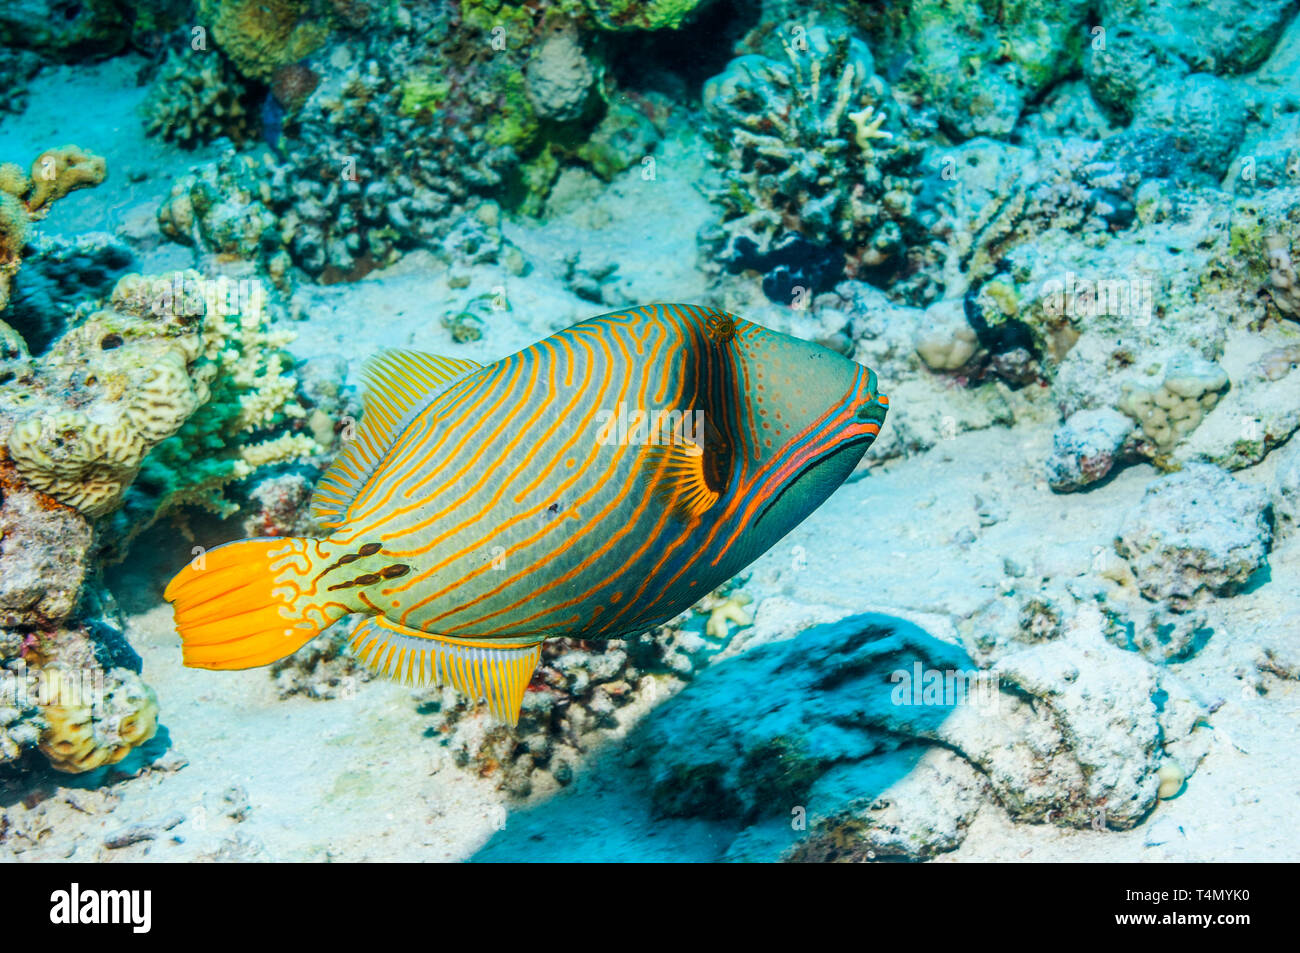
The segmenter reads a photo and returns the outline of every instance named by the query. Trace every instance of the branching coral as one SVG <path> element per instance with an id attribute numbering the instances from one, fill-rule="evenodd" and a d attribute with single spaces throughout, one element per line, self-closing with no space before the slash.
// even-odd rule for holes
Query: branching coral
<path id="1" fill-rule="evenodd" d="M 187 50 L 183 52 L 172 51 L 162 68 L 144 107 L 147 133 L 187 148 L 194 148 L 223 136 L 240 145 L 256 135 L 258 123 L 249 102 L 249 88 L 219 53 Z"/>
<path id="2" fill-rule="evenodd" d="M 901 253 L 907 233 L 917 234 L 914 168 L 919 151 L 904 136 L 885 125 L 897 126 L 895 106 L 865 44 L 845 33 L 814 27 L 798 48 L 782 39 L 784 60 L 752 53 L 732 60 L 722 74 L 706 82 L 703 97 L 711 122 L 709 134 L 725 185 L 713 198 L 722 206 L 727 232 L 746 233 L 760 248 L 769 247 L 791 231 L 818 245 L 834 246 L 848 255 L 849 271 L 884 266 Z"/>
<path id="3" fill-rule="evenodd" d="M 29 173 L 14 163 L 0 164 L 0 310 L 7 306 L 13 276 L 20 266 L 22 249 L 30 234 L 30 225 L 47 214 L 52 203 L 77 189 L 94 186 L 103 182 L 106 176 L 106 164 L 103 158 L 73 145 L 45 151 L 33 162 Z"/>

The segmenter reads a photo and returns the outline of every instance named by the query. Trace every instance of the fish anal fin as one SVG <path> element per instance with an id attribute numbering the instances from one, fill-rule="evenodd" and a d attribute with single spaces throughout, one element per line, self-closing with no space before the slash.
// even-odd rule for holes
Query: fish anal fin
<path id="1" fill-rule="evenodd" d="M 457 639 L 424 632 L 400 624 L 381 616 L 371 616 L 356 626 L 350 640 L 350 649 L 372 669 L 408 684 L 426 684 L 449 685 L 472 699 L 485 698 L 494 717 L 512 726 L 517 724 L 524 696 L 540 657 L 541 643 L 513 644 L 489 640 Z"/>
<path id="2" fill-rule="evenodd" d="M 438 395 L 481 366 L 470 360 L 447 358 L 408 350 L 385 350 L 365 362 L 362 374 L 365 385 L 362 420 L 331 466 L 322 477 L 311 500 L 311 514 L 325 526 L 336 526 L 342 523 L 348 508 L 381 460 L 416 414 Z"/>

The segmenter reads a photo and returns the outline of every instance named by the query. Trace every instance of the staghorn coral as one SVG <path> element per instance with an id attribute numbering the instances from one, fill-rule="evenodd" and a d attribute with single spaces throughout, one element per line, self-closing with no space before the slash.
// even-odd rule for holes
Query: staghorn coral
<path id="1" fill-rule="evenodd" d="M 146 114 L 145 125 L 148 134 L 190 149 L 224 136 L 239 146 L 253 138 L 259 129 L 256 115 L 249 102 L 249 87 L 218 52 L 191 51 L 188 47 L 183 51 L 172 51 L 162 66 L 153 88 L 143 107 Z"/>
<path id="2" fill-rule="evenodd" d="M 73 145 L 45 151 L 33 161 L 29 173 L 13 162 L 0 164 L 0 311 L 8 304 L 12 280 L 20 266 L 23 248 L 29 237 L 31 223 L 44 218 L 53 202 L 75 190 L 94 186 L 103 182 L 107 173 L 105 159 Z"/>
<path id="3" fill-rule="evenodd" d="M 706 82 L 703 97 L 710 122 L 707 132 L 724 185 L 712 197 L 723 209 L 722 227 L 701 237 L 729 260 L 745 259 L 785 244 L 792 234 L 842 260 L 846 258 L 849 273 L 897 264 L 907 240 L 923 238 L 915 195 L 918 185 L 912 176 L 919 150 L 897 131 L 897 110 L 865 44 L 845 32 L 816 27 L 807 32 L 807 43 L 796 46 L 782 38 L 783 60 L 752 53 L 732 60 L 722 74 Z M 815 291 L 826 290 L 839 272 L 832 265 Z M 788 304 L 788 296 L 768 290 L 771 299 Z"/>

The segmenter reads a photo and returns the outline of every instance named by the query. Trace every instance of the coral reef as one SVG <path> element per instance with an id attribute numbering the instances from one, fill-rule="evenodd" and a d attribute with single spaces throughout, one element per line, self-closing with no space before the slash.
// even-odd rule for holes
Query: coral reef
<path id="1" fill-rule="evenodd" d="M 314 93 L 295 117 L 291 158 L 279 163 L 267 152 L 258 157 L 233 153 L 179 181 L 159 213 L 160 227 L 167 236 L 215 256 L 258 262 L 272 280 L 281 285 L 290 261 L 323 283 L 358 279 L 373 269 L 392 264 L 403 250 L 423 247 L 470 261 L 492 260 L 502 246 L 497 206 L 471 193 L 501 185 L 505 168 L 516 161 L 512 149 L 470 136 L 455 127 L 438 130 L 426 109 L 413 116 L 403 107 L 403 89 L 372 59 L 341 72 Z M 400 153 L 392 147 L 395 142 L 406 143 Z"/>
<path id="2" fill-rule="evenodd" d="M 131 501 L 132 520 L 144 526 L 160 511 L 181 501 L 216 504 L 221 486 L 249 474 L 255 465 L 320 452 L 311 437 L 282 435 L 258 443 L 243 437 L 243 446 L 232 441 L 245 433 L 266 429 L 306 413 L 294 398 L 294 380 L 279 349 L 287 340 L 283 333 L 269 331 L 261 307 L 231 298 L 226 282 L 202 288 L 198 273 L 177 273 L 157 277 L 127 276 L 116 283 L 106 308 L 95 312 L 60 338 L 23 376 L 0 391 L 0 404 L 7 419 L 5 446 L 21 477 L 31 486 L 95 518 L 117 509 L 149 455 L 145 476 L 151 502 Z"/>
<path id="3" fill-rule="evenodd" d="M 250 89 L 219 52 L 193 51 L 188 49 L 181 51 L 172 51 L 161 67 L 153 88 L 143 107 L 147 133 L 190 149 L 224 136 L 240 146 L 255 137 L 258 131 L 258 121 L 251 103 Z"/>
<path id="4" fill-rule="evenodd" d="M 13 277 L 21 264 L 24 247 L 31 235 L 31 223 L 45 217 L 52 203 L 75 190 L 94 186 L 103 182 L 107 173 L 105 159 L 73 145 L 47 150 L 34 160 L 28 173 L 14 163 L 0 164 L 0 311 L 8 305 Z"/>
<path id="5" fill-rule="evenodd" d="M 1277 532 L 1279 536 L 1289 536 L 1294 534 L 1300 524 L 1300 443 L 1291 442 L 1279 455 L 1275 477 L 1270 489 L 1273 511 L 1277 524 Z"/>
<path id="6" fill-rule="evenodd" d="M 866 45 L 846 32 L 816 26 L 796 43 L 781 37 L 782 58 L 753 53 L 733 59 L 722 74 L 706 82 L 702 98 L 710 120 L 708 135 L 724 182 L 713 197 L 723 211 L 722 225 L 701 236 L 705 246 L 735 269 L 772 270 L 791 257 L 825 259 L 825 263 L 796 272 L 813 293 L 828 290 L 843 270 L 851 275 L 898 266 L 906 242 L 923 238 L 911 172 L 920 152 L 897 127 L 897 109 Z M 777 280 L 764 286 L 771 300 L 789 304 L 792 282 Z"/>

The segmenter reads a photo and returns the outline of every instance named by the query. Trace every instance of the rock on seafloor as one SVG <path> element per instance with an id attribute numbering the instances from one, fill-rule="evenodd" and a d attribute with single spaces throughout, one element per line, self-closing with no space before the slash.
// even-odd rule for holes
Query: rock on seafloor
<path id="1" fill-rule="evenodd" d="M 655 809 L 666 816 L 735 817 L 747 826 L 730 849 L 737 859 L 922 859 L 957 847 L 981 805 L 991 797 L 1016 818 L 1073 827 L 1125 829 L 1142 821 L 1155 804 L 1164 747 L 1191 735 L 1201 709 L 1182 692 L 1169 704 L 1157 703 L 1167 678 L 1160 669 L 1106 643 L 1097 627 L 1075 626 L 1058 640 L 1012 652 L 990 669 L 979 669 L 962 650 L 903 620 L 866 614 L 811 628 L 793 639 L 761 645 L 712 666 L 646 720 L 643 752 Z"/>
<path id="2" fill-rule="evenodd" d="M 1152 482 L 1138 507 L 1127 516 L 1115 544 L 1119 554 L 1128 560 L 1144 596 L 1154 600 L 1169 600 L 1175 607 L 1186 607 L 1204 593 L 1227 595 L 1246 584 L 1253 574 L 1264 566 L 1272 538 L 1267 492 L 1260 488 L 1247 485 L 1211 464 L 1194 464 Z"/>

